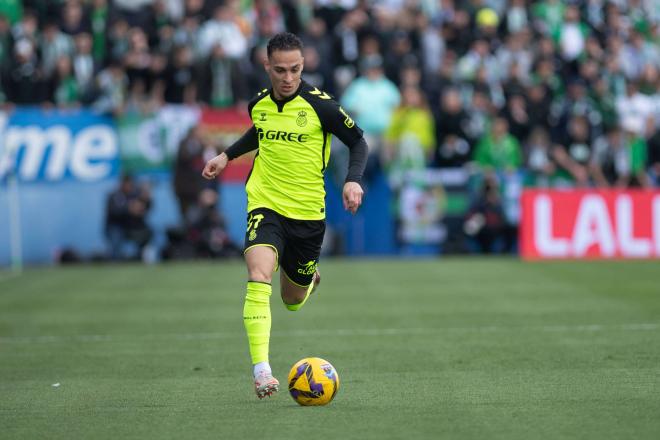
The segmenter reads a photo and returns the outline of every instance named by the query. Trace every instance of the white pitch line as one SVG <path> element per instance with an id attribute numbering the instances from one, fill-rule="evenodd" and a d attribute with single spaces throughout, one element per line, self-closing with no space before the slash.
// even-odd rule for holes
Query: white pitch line
<path id="1" fill-rule="evenodd" d="M 454 332 L 469 333 L 522 332 L 530 331 L 551 332 L 598 332 L 607 330 L 618 331 L 654 331 L 660 329 L 660 323 L 631 323 L 618 325 L 566 325 L 527 327 L 493 326 L 469 327 L 419 328 L 325 329 L 317 329 L 278 331 L 272 331 L 272 337 L 344 336 L 348 337 L 361 336 L 373 336 L 422 335 Z M 244 332 L 214 332 L 212 333 L 177 333 L 169 334 L 123 335 L 119 334 L 111 335 L 67 335 L 58 336 L 54 335 L 34 336 L 0 336 L 0 344 L 27 344 L 50 343 L 93 342 L 119 342 L 141 340 L 211 340 L 237 338 L 244 337 Z"/>

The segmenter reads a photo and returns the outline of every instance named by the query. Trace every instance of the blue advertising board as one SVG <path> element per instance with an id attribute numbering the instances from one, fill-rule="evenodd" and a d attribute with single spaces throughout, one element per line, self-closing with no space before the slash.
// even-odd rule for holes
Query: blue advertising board
<path id="1" fill-rule="evenodd" d="M 104 251 L 103 225 L 105 213 L 105 198 L 116 184 L 119 171 L 119 151 L 115 127 L 112 118 L 81 109 L 73 110 L 46 110 L 38 108 L 17 108 L 9 113 L 0 113 L 0 265 L 6 265 L 9 260 L 10 241 L 18 239 L 26 263 L 51 262 L 60 250 L 69 246 L 87 253 Z M 19 237 L 11 237 L 9 218 L 20 219 Z M 12 205 L 10 191 L 14 191 L 17 202 Z M 9 179 L 15 179 L 16 185 L 9 185 Z"/>
<path id="2" fill-rule="evenodd" d="M 86 182 L 98 182 L 116 176 L 119 168 L 119 149 L 113 121 L 110 117 L 96 114 L 87 110 L 45 110 L 37 108 L 20 108 L 11 113 L 0 116 L 0 181 L 13 172 L 21 182 L 59 182 L 67 180 Z"/>

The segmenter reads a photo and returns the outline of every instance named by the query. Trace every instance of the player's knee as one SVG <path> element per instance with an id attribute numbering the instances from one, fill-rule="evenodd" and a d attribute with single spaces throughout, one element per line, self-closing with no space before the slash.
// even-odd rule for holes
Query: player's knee
<path id="1" fill-rule="evenodd" d="M 248 276 L 250 281 L 260 282 L 265 283 L 271 283 L 272 279 L 272 272 L 259 267 L 252 268 L 248 268 Z"/>

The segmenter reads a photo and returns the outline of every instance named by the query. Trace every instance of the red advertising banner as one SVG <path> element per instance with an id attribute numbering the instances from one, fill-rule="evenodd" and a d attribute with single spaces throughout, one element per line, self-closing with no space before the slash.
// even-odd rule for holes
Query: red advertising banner
<path id="1" fill-rule="evenodd" d="M 573 190 L 569 191 L 551 190 L 524 190 L 522 197 L 522 217 L 520 227 L 520 246 L 521 256 L 526 259 L 584 258 L 588 259 L 611 258 L 660 258 L 660 191 L 625 190 Z"/>
<path id="2" fill-rule="evenodd" d="M 239 110 L 235 108 L 223 109 L 216 109 L 204 108 L 201 113 L 200 124 L 209 134 L 217 139 L 225 148 L 228 147 L 241 136 L 251 127 L 252 121 L 248 115 L 246 110 Z M 230 162 L 221 176 L 222 181 L 235 182 L 245 182 L 253 163 L 254 153 L 246 154 Z"/>

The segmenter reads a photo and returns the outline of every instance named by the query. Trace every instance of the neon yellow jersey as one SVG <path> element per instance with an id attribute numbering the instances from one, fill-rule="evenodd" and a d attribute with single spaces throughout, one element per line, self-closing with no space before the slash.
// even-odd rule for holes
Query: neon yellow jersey
<path id="1" fill-rule="evenodd" d="M 259 146 L 246 186 L 248 201 L 248 212 L 258 208 L 268 208 L 288 218 L 303 220 L 320 220 L 325 218 L 325 192 L 323 175 L 329 160 L 331 139 L 333 134 L 350 148 L 362 138 L 362 131 L 338 104 L 328 95 L 303 81 L 295 94 L 283 101 L 274 100 L 271 90 L 265 90 L 249 103 L 248 109 L 257 132 Z"/>

